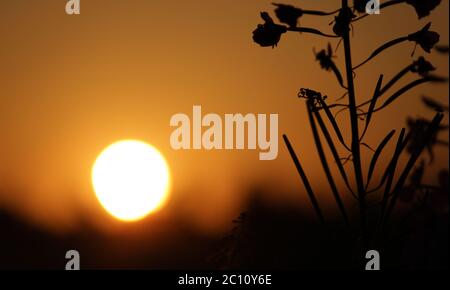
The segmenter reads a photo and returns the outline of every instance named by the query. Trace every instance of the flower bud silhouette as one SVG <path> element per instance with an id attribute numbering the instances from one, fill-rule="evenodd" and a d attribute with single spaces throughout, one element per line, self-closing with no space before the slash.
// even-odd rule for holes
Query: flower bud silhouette
<path id="1" fill-rule="evenodd" d="M 261 12 L 261 18 L 266 22 L 263 24 L 259 24 L 253 32 L 253 40 L 258 44 L 263 47 L 276 47 L 281 38 L 281 35 L 287 31 L 287 28 L 284 26 L 275 24 L 272 19 L 267 12 Z"/>
<path id="2" fill-rule="evenodd" d="M 416 42 L 416 44 L 420 45 L 424 51 L 428 52 L 426 53 L 431 53 L 431 49 L 438 43 L 440 39 L 440 35 L 436 32 L 432 31 L 429 30 L 431 26 L 431 22 L 426 25 L 419 31 L 412 34 L 408 35 L 408 40 Z"/>
<path id="3" fill-rule="evenodd" d="M 274 3 L 272 4 L 278 7 L 275 9 L 275 13 L 280 22 L 289 25 L 289 27 L 296 27 L 298 23 L 298 19 L 303 15 L 303 10 L 290 5 L 280 4 Z"/>
<path id="4" fill-rule="evenodd" d="M 440 125 L 436 129 L 430 139 L 426 137 L 427 131 L 430 127 L 432 123 L 428 120 L 423 118 L 407 118 L 407 124 L 410 130 L 411 134 L 411 139 L 406 148 L 408 153 L 412 154 L 418 150 L 421 146 L 425 145 L 430 157 L 430 163 L 433 163 L 434 159 L 434 155 L 432 150 L 434 145 L 438 143 L 438 132 L 444 130 L 448 127 Z"/>
<path id="5" fill-rule="evenodd" d="M 354 0 L 353 2 L 353 6 L 356 11 L 360 13 L 365 13 L 366 11 L 366 7 L 368 3 L 371 0 Z"/>
<path id="6" fill-rule="evenodd" d="M 333 32 L 338 36 L 343 36 L 349 29 L 349 24 L 356 16 L 352 11 L 351 9 L 347 7 L 346 9 L 341 9 L 339 12 L 338 16 L 335 17 L 335 23 L 333 27 Z"/>
<path id="7" fill-rule="evenodd" d="M 420 19 L 429 15 L 431 11 L 435 9 L 441 2 L 441 0 L 406 0 L 406 2 L 414 7 L 419 18 Z"/>
<path id="8" fill-rule="evenodd" d="M 418 60 L 414 62 L 411 68 L 411 72 L 417 73 L 422 76 L 424 76 L 428 75 L 428 73 L 435 70 L 436 68 L 429 62 L 423 57 L 421 55 Z"/>

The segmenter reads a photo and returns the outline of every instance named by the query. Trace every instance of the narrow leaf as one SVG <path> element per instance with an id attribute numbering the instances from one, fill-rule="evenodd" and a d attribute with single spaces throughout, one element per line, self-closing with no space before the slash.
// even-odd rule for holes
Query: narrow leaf
<path id="1" fill-rule="evenodd" d="M 422 98 L 422 102 L 429 108 L 436 111 L 441 112 L 447 111 L 448 113 L 449 109 L 448 106 L 446 106 L 431 98 L 424 96 Z"/>
<path id="2" fill-rule="evenodd" d="M 293 148 L 287 136 L 283 134 L 283 138 L 286 145 L 291 156 L 302 181 L 312 204 L 313 208 L 315 211 L 321 224 L 325 224 L 325 221 L 321 210 L 313 190 L 312 189 L 309 181 Z"/>
<path id="3" fill-rule="evenodd" d="M 343 78 L 342 75 L 334 62 L 332 62 L 332 64 L 331 68 L 335 75 L 339 83 L 342 88 L 347 89 L 345 85 L 344 84 Z"/>
<path id="4" fill-rule="evenodd" d="M 319 99 L 320 104 L 323 109 L 325 112 L 337 136 L 337 137 L 341 143 L 347 150 L 351 151 L 351 150 L 346 144 L 344 140 L 338 125 L 334 117 L 325 101 L 321 99 Z"/>
<path id="5" fill-rule="evenodd" d="M 406 131 L 403 127 L 399 136 L 394 154 L 391 161 L 388 166 L 386 170 L 384 175 L 387 179 L 385 188 L 381 204 L 380 217 L 380 222 L 382 223 L 386 209 L 388 204 L 390 189 L 392 185 L 395 174 L 396 169 L 399 158 L 404 147 L 403 145 L 406 145 L 404 137 Z"/>
<path id="6" fill-rule="evenodd" d="M 402 88 L 400 89 L 386 100 L 380 107 L 374 110 L 373 111 L 373 112 L 377 112 L 383 109 L 389 105 L 400 97 L 408 91 L 419 85 L 429 82 L 441 82 L 446 81 L 443 79 L 430 76 L 426 76 L 428 77 L 421 78 L 414 81 L 408 84 Z M 364 115 L 367 113 L 362 113 L 364 114 L 360 114 L 360 115 Z"/>
<path id="7" fill-rule="evenodd" d="M 314 34 L 326 37 L 334 38 L 338 38 L 340 36 L 334 35 L 332 35 L 326 34 L 318 30 L 313 28 L 303 27 L 297 27 L 293 28 L 289 28 L 286 30 L 291 31 L 298 32 L 303 33 L 301 32 Z"/>
<path id="8" fill-rule="evenodd" d="M 379 157 L 381 154 L 384 148 L 388 143 L 395 133 L 395 130 L 392 130 L 382 141 L 377 148 L 371 160 L 370 166 L 369 167 L 367 180 L 366 187 L 366 191 L 370 183 L 373 173 Z"/>
<path id="9" fill-rule="evenodd" d="M 330 170 L 328 164 L 322 145 L 320 138 L 314 118 L 313 114 L 314 108 L 312 98 L 306 103 L 308 115 L 312 131 L 316 146 L 322 166 L 334 197 L 339 209 L 340 210 L 346 225 L 349 226 L 349 221 L 348 216 L 341 198 L 339 194 L 338 190 L 333 178 Z"/>
<path id="10" fill-rule="evenodd" d="M 392 192 L 392 198 L 388 208 L 384 220 L 383 227 L 384 229 L 394 209 L 399 195 L 402 191 L 405 183 L 407 179 L 417 160 L 425 148 L 429 141 L 439 129 L 440 124 L 445 115 L 441 113 L 437 113 L 431 122 L 426 131 L 424 135 L 424 141 L 419 148 L 412 153 L 408 162 L 400 176 Z"/>
<path id="11" fill-rule="evenodd" d="M 376 103 L 380 94 L 381 87 L 383 79 L 383 75 L 381 74 L 378 80 L 373 96 L 370 103 L 369 109 L 367 115 L 364 129 L 362 134 L 360 138 L 360 142 L 363 139 L 366 133 L 370 123 Z"/>
<path id="12" fill-rule="evenodd" d="M 395 39 L 388 42 L 384 44 L 378 48 L 364 61 L 352 69 L 355 70 L 369 61 L 375 57 L 383 51 L 391 47 L 400 43 L 408 40 L 408 37 L 402 37 Z"/>
<path id="13" fill-rule="evenodd" d="M 314 112 L 315 116 L 324 135 L 327 142 L 339 171 L 347 187 L 352 195 L 356 198 L 358 198 L 357 197 L 353 191 L 349 183 L 347 175 L 343 166 L 343 162 L 342 162 L 335 145 L 333 140 L 319 112 L 320 111 L 314 110 Z"/>

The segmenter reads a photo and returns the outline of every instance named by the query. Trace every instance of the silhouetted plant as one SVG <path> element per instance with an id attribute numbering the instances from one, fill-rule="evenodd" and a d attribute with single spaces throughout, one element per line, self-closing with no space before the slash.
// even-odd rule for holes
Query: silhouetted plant
<path id="1" fill-rule="evenodd" d="M 449 173 L 448 169 L 441 169 L 438 175 L 438 185 L 424 184 L 423 179 L 426 165 L 425 157 L 423 157 L 419 164 L 415 168 L 411 174 L 409 179 L 409 183 L 404 188 L 399 197 L 404 202 L 408 202 L 413 204 L 410 214 L 405 217 L 405 220 L 413 214 L 417 210 L 428 210 L 434 211 L 443 209 L 448 212 L 449 190 Z M 430 125 L 430 121 L 425 118 L 419 117 L 417 118 L 407 118 L 407 124 L 411 132 L 411 141 L 407 147 L 407 152 L 412 154 L 423 142 L 428 154 L 429 164 L 433 163 L 434 159 L 434 148 L 439 145 L 449 147 L 449 142 L 439 139 L 439 133 L 449 128 L 448 125 L 439 125 L 434 135 L 428 140 L 423 139 L 424 133 Z M 422 102 L 427 108 L 437 112 L 448 112 L 448 107 L 429 97 L 422 96 Z"/>
<path id="2" fill-rule="evenodd" d="M 328 104 L 329 99 L 320 92 L 304 88 L 300 89 L 298 97 L 306 100 L 306 106 L 314 140 L 321 163 L 333 196 L 347 226 L 352 224 L 342 198 L 344 193 L 350 194 L 358 201 L 361 249 L 365 250 L 386 234 L 398 199 L 407 199 L 416 192 L 423 189 L 422 178 L 426 163 L 421 159 L 419 167 L 413 168 L 426 148 L 432 158 L 432 149 L 434 145 L 445 142 L 438 139 L 438 133 L 448 127 L 441 125 L 443 114 L 449 108 L 425 96 L 422 103 L 436 111 L 433 120 L 417 119 L 410 119 L 408 123 L 409 131 L 403 128 L 397 138 L 397 142 L 378 183 L 373 185 L 373 176 L 381 157 L 386 155 L 385 149 L 396 133 L 395 129 L 388 133 L 375 149 L 365 143 L 364 139 L 377 112 L 386 108 L 399 98 L 414 88 L 425 83 L 446 82 L 447 78 L 436 76 L 431 73 L 436 69 L 431 63 L 421 56 L 403 69 L 388 82 L 383 85 L 383 74 L 379 77 L 371 98 L 361 101 L 356 98 L 354 82 L 355 70 L 380 55 L 380 53 L 400 43 L 409 41 L 414 43 L 413 56 L 417 45 L 429 54 L 434 49 L 444 52 L 449 51 L 447 46 L 437 46 L 440 37 L 438 33 L 431 30 L 431 22 L 425 25 L 422 29 L 387 42 L 376 49 L 360 64 L 353 66 L 350 34 L 353 24 L 369 15 L 365 13 L 368 0 L 353 0 L 353 7 L 349 7 L 348 0 L 342 0 L 339 10 L 331 12 L 305 10 L 289 5 L 274 3 L 276 16 L 281 24 L 276 24 L 266 11 L 261 13 L 264 23 L 259 25 L 253 33 L 253 40 L 261 46 L 274 48 L 280 42 L 282 34 L 290 32 L 305 32 L 315 34 L 319 37 L 335 38 L 343 42 L 345 62 L 345 80 L 334 60 L 330 43 L 326 49 L 314 53 L 322 69 L 333 72 L 340 86 L 344 89 L 347 102 Z M 320 222 L 325 223 L 325 219 L 317 199 L 317 194 L 314 190 L 288 137 L 283 135 L 284 140 Z M 403 3 L 413 6 L 419 19 L 427 16 L 440 4 L 440 0 L 393 0 L 382 3 L 380 9 Z M 334 17 L 332 33 L 328 34 L 315 29 L 299 26 L 299 19 L 305 15 Z M 344 190 L 338 188 L 325 153 L 326 148 L 322 142 L 320 134 L 325 138 L 326 144 L 331 153 L 340 175 L 346 186 Z M 367 195 L 379 193 L 377 224 L 370 224 L 368 218 Z M 399 89 L 392 95 L 386 96 L 387 91 L 394 86 L 408 73 L 418 74 L 419 78 Z M 336 114 L 345 111 L 349 113 L 351 129 L 349 136 L 344 135 L 340 124 L 336 119 Z M 362 164 L 360 149 L 364 146 L 374 151 L 368 166 Z M 353 180 L 348 179 L 349 174 L 343 165 L 348 161 L 352 161 Z M 409 155 L 405 165 L 399 165 L 400 158 L 404 153 Z M 441 177 L 440 193 L 448 185 Z M 349 154 L 343 157 L 339 155 L 339 146 Z M 448 176 L 448 171 L 443 171 L 442 176 Z M 347 145 L 346 137 L 352 141 Z M 327 120 L 331 126 L 327 125 L 323 118 Z"/>

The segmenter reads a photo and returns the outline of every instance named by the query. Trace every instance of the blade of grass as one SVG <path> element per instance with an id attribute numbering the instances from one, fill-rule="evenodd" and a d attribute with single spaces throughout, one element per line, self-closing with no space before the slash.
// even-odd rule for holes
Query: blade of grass
<path id="1" fill-rule="evenodd" d="M 402 70 L 387 83 L 383 88 L 379 89 L 379 96 L 381 96 L 387 91 L 396 83 L 405 75 L 412 69 L 410 68 L 414 65 L 409 65 Z M 372 102 L 373 98 L 371 99 L 366 101 L 357 106 L 359 108 L 360 108 Z"/>
<path id="2" fill-rule="evenodd" d="M 346 186 L 354 197 L 357 198 L 357 197 L 353 191 L 349 183 L 348 178 L 346 173 L 335 145 L 329 132 L 318 110 L 314 110 L 314 114 L 318 122 L 323 134 L 324 135 L 330 149 L 337 165 L 339 171 L 344 181 Z"/>
<path id="3" fill-rule="evenodd" d="M 420 147 L 415 150 L 411 155 L 406 166 L 400 176 L 392 192 L 392 197 L 388 207 L 386 213 L 383 224 L 383 228 L 385 229 L 388 221 L 394 209 L 399 195 L 402 190 L 407 179 L 417 160 L 425 148 L 428 143 L 433 137 L 437 131 L 441 122 L 445 115 L 441 113 L 437 113 L 431 122 L 426 131 L 424 135 L 424 142 L 422 142 Z"/>
<path id="4" fill-rule="evenodd" d="M 308 115 L 314 138 L 316 146 L 322 166 L 326 175 L 327 180 L 329 184 L 335 199 L 339 209 L 340 210 L 346 225 L 349 226 L 349 220 L 343 203 L 339 194 L 338 190 L 331 173 L 323 148 L 317 128 L 314 118 L 313 113 L 314 109 L 313 100 L 311 99 L 306 102 Z"/>
<path id="5" fill-rule="evenodd" d="M 419 79 L 418 79 L 408 84 L 399 90 L 386 100 L 383 104 L 383 105 L 373 111 L 373 112 L 377 112 L 383 109 L 393 102 L 398 98 L 411 89 L 419 85 L 429 82 L 444 82 L 447 80 L 430 76 L 429 76 Z M 364 113 L 363 115 L 364 115 L 368 113 Z"/>
<path id="6" fill-rule="evenodd" d="M 289 152 L 304 185 L 310 200 L 315 211 L 321 224 L 325 225 L 325 220 L 313 190 L 312 189 L 309 181 L 293 148 L 287 136 L 283 134 L 283 138 Z"/>
<path id="7" fill-rule="evenodd" d="M 307 27 L 291 27 L 286 29 L 289 31 L 304 33 L 309 33 L 318 35 L 331 38 L 337 38 L 340 36 L 334 35 L 326 34 L 316 29 Z"/>
<path id="8" fill-rule="evenodd" d="M 381 204 L 380 215 L 380 221 L 382 222 L 384 218 L 385 212 L 388 204 L 390 191 L 394 179 L 398 161 L 401 154 L 407 143 L 409 139 L 410 134 L 408 134 L 407 138 L 404 138 L 406 130 L 403 128 L 400 133 L 394 153 L 390 163 L 387 169 L 385 174 L 387 177 L 385 188 Z"/>
<path id="9" fill-rule="evenodd" d="M 402 37 L 389 41 L 378 48 L 364 61 L 358 65 L 353 68 L 353 70 L 355 70 L 363 65 L 368 62 L 379 54 L 383 51 L 391 47 L 400 43 L 408 40 L 408 37 Z"/>
<path id="10" fill-rule="evenodd" d="M 337 13 L 338 11 L 339 13 L 339 9 L 334 11 L 328 12 L 319 11 L 311 10 L 302 10 L 304 15 L 305 14 L 320 16 L 329 16 Z"/>
<path id="11" fill-rule="evenodd" d="M 395 158 L 391 158 L 391 160 L 388 165 L 379 183 L 376 187 L 372 189 L 367 191 L 368 194 L 371 193 L 378 191 L 385 183 L 388 177 L 389 177 L 390 171 L 389 169 L 393 166 L 397 166 L 394 164 Z M 409 132 L 406 137 L 403 138 L 403 142 L 400 146 L 399 150 L 404 150 L 405 146 L 406 146 L 408 141 L 411 137 L 411 132 Z"/>
<path id="12" fill-rule="evenodd" d="M 382 141 L 377 148 L 375 152 L 372 157 L 368 172 L 366 186 L 365 188 L 367 189 L 370 183 L 376 164 L 380 155 L 384 148 L 393 136 L 395 134 L 395 130 L 392 130 Z"/>
<path id="13" fill-rule="evenodd" d="M 369 126 L 374 109 L 379 96 L 381 95 L 380 92 L 383 79 L 383 75 L 381 74 L 378 80 L 373 96 L 371 100 L 368 112 L 366 119 L 365 125 L 362 135 L 361 133 L 360 141 L 363 140 Z"/>
<path id="14" fill-rule="evenodd" d="M 365 147 L 370 150 L 370 151 L 375 152 L 375 151 L 371 146 L 366 143 L 362 142 L 364 143 L 361 143 L 361 146 Z"/>
<path id="15" fill-rule="evenodd" d="M 449 111 L 449 107 L 434 100 L 434 99 L 424 96 L 422 96 L 422 103 L 427 107 L 436 111 L 440 112 L 444 112 L 444 111 L 448 112 Z"/>
<path id="16" fill-rule="evenodd" d="M 319 98 L 319 102 L 321 106 L 321 107 L 325 112 L 335 132 L 338 139 L 343 146 L 349 151 L 351 151 L 351 150 L 346 144 L 343 138 L 342 134 L 336 121 L 328 106 L 325 101 Z"/>
<path id="17" fill-rule="evenodd" d="M 343 78 L 342 75 L 339 70 L 337 66 L 333 61 L 331 67 L 331 68 L 337 79 L 339 83 L 342 88 L 347 89 L 347 86 L 346 88 L 343 82 Z"/>

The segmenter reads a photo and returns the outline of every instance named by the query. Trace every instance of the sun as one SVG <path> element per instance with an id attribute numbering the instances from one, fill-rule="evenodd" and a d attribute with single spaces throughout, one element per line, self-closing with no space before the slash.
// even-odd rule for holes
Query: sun
<path id="1" fill-rule="evenodd" d="M 164 205 L 168 197 L 170 184 L 170 177 L 168 164 L 161 153 L 157 149 L 150 145 L 141 141 L 135 140 L 123 140 L 112 144 L 102 151 L 95 161 L 92 170 L 92 182 L 95 193 L 102 206 L 113 216 L 122 221 L 135 221 L 143 218 L 149 214 L 158 210 Z"/>

